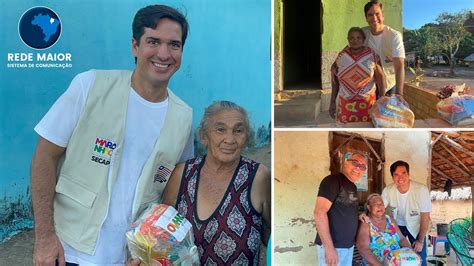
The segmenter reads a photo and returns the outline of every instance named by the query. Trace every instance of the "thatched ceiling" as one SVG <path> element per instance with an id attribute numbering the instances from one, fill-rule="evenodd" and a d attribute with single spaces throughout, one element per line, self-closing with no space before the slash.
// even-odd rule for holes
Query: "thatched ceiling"
<path id="1" fill-rule="evenodd" d="M 459 187 L 471 186 L 474 178 L 474 131 L 446 132 L 436 132 L 432 132 L 432 150 L 431 173 L 431 190 L 443 190 L 448 179 L 452 180 L 452 188 Z"/>

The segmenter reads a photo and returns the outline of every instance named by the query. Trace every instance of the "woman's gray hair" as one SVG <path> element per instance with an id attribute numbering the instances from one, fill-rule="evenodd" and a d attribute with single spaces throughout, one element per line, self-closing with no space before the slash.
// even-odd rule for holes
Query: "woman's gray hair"
<path id="1" fill-rule="evenodd" d="M 244 119 L 244 123 L 246 139 L 246 143 L 248 142 L 249 138 L 250 131 L 249 120 L 247 112 L 244 108 L 233 102 L 223 100 L 225 101 L 215 101 L 205 109 L 203 117 L 198 128 L 199 132 L 199 136 L 202 138 L 203 135 L 208 135 L 209 126 L 210 118 L 221 111 L 236 111 L 242 114 Z"/>
<path id="2" fill-rule="evenodd" d="M 378 196 L 379 197 L 381 197 L 381 195 L 377 193 L 373 193 L 369 195 L 366 202 L 365 207 L 365 209 L 368 216 L 369 212 L 368 206 L 370 205 L 370 201 L 374 198 Z"/>

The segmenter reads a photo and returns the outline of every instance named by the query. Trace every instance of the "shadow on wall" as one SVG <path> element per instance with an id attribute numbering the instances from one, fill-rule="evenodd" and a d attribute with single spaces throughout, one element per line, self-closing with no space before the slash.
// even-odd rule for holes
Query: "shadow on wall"
<path id="1" fill-rule="evenodd" d="M 33 220 L 31 200 L 30 187 L 27 187 L 26 195 L 20 195 L 16 198 L 6 197 L 6 195 L 0 199 L 0 244 L 1 244 L 13 236 L 20 232 L 24 230 L 33 228 L 34 223 Z"/>

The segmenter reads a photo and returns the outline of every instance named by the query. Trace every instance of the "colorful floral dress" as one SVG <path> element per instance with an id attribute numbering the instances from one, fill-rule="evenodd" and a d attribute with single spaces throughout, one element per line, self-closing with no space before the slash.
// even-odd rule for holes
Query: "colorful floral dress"
<path id="1" fill-rule="evenodd" d="M 391 221 L 391 219 L 386 214 L 386 225 L 385 230 L 381 231 L 370 221 L 368 222 L 369 226 L 370 240 L 369 248 L 381 263 L 383 260 L 385 255 L 389 252 L 393 250 L 400 249 L 400 245 L 399 244 L 400 238 L 397 232 L 395 227 Z"/>
<path id="2" fill-rule="evenodd" d="M 369 47 L 365 47 L 361 53 L 357 54 L 352 54 L 349 48 L 343 49 L 338 55 L 336 62 L 338 69 L 337 76 L 339 83 L 337 114 L 337 118 L 338 122 L 346 123 L 351 122 L 363 122 L 370 121 L 370 117 L 368 111 L 376 101 L 376 88 L 374 80 L 374 72 L 378 56 Z"/>

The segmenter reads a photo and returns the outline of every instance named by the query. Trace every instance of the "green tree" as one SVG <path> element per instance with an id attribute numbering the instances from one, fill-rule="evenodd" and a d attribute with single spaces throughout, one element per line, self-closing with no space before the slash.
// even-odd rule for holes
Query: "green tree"
<path id="1" fill-rule="evenodd" d="M 458 57 L 459 58 L 463 59 L 473 53 L 474 53 L 474 33 L 470 33 L 466 38 L 462 40 L 459 46 Z"/>
<path id="2" fill-rule="evenodd" d="M 439 31 L 436 24 L 431 23 L 423 26 L 419 29 L 411 30 L 404 30 L 404 46 L 407 51 L 413 51 L 417 53 L 422 58 L 424 62 L 428 62 L 427 57 L 437 55 L 441 53 L 442 51 L 441 41 L 439 39 Z"/>
<path id="3" fill-rule="evenodd" d="M 463 24 L 468 18 L 468 12 L 463 11 L 461 12 L 452 14 L 447 12 L 440 14 L 436 20 L 438 23 L 437 27 L 440 44 L 443 49 L 443 54 L 447 56 L 449 60 L 450 68 L 450 74 L 454 76 L 454 70 L 456 59 L 455 57 L 459 50 L 460 44 L 470 33 L 464 29 Z"/>

